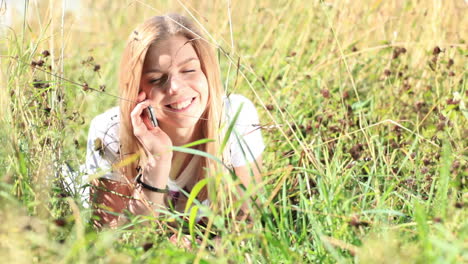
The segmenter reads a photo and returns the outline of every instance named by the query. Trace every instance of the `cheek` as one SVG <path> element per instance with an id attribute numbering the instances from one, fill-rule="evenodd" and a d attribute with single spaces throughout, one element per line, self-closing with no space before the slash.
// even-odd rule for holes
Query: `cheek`
<path id="1" fill-rule="evenodd" d="M 146 93 L 147 97 L 146 99 L 148 99 L 155 103 L 157 103 L 162 100 L 160 99 L 162 98 L 161 91 L 158 91 L 158 89 L 154 87 L 150 86 L 146 86 L 148 87 L 143 88 L 144 92 Z"/>
<path id="2" fill-rule="evenodd" d="M 147 97 L 151 95 L 152 91 L 152 87 L 146 84 L 142 84 L 141 82 L 140 87 L 140 89 L 139 94 L 141 91 L 145 92 L 145 93 Z"/>
<path id="3" fill-rule="evenodd" d="M 199 77 L 197 81 L 197 85 L 199 92 L 204 98 L 204 100 L 207 100 L 209 95 L 208 81 L 204 75 L 203 75 Z"/>

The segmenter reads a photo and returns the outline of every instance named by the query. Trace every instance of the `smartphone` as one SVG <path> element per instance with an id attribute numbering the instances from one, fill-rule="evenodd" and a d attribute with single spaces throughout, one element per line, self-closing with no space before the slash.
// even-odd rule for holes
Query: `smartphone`
<path id="1" fill-rule="evenodd" d="M 154 110 L 151 105 L 146 108 L 146 113 L 149 118 L 150 119 L 153 126 L 153 127 L 157 127 L 158 125 L 158 124 Z"/>

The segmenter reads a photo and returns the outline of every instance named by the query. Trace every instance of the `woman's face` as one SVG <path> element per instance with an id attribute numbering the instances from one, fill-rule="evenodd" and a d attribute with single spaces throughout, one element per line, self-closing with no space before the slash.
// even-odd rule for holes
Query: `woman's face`
<path id="1" fill-rule="evenodd" d="M 200 61 L 193 47 L 186 37 L 178 35 L 159 42 L 155 45 L 150 46 L 147 53 L 143 67 L 140 87 L 146 94 L 155 110 L 158 121 L 162 127 L 169 126 L 173 128 L 192 128 L 196 124 L 206 108 L 209 94 L 208 87 L 208 83 L 205 75 L 202 71 Z"/>

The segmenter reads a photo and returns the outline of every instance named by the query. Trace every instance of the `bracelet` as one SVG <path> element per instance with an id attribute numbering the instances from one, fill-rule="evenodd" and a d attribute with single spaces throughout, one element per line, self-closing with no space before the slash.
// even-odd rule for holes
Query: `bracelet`
<path id="1" fill-rule="evenodd" d="M 155 187 L 154 187 L 145 183 L 141 180 L 141 176 L 143 175 L 142 170 L 140 169 L 138 174 L 135 179 L 135 181 L 139 184 L 144 188 L 153 192 L 162 193 L 168 193 L 168 187 L 166 186 L 167 187 L 163 189 Z"/>

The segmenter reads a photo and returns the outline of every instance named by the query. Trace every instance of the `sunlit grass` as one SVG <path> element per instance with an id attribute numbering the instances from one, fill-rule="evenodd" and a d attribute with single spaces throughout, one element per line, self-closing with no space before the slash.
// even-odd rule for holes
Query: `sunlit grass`
<path id="1" fill-rule="evenodd" d="M 10 262 L 106 262 L 117 263 L 140 262 L 209 262 L 284 263 L 311 262 L 325 263 L 346 262 L 381 263 L 459 263 L 467 261 L 467 175 L 466 42 L 466 4 L 462 1 L 235 1 L 228 7 L 227 1 L 138 1 L 82 0 L 83 9 L 77 14 L 62 12 L 62 1 L 30 2 L 26 16 L 18 15 L 14 24 L 0 40 L 1 87 L 0 156 L 1 194 L 0 255 Z M 187 226 L 184 232 L 197 234 L 203 243 L 194 243 L 191 250 L 184 250 L 169 243 L 167 237 L 173 232 L 144 217 L 135 217 L 122 228 L 97 232 L 90 223 L 90 210 L 82 206 L 78 193 L 67 185 L 65 164 L 79 174 L 79 166 L 84 163 L 89 122 L 96 115 L 117 104 L 117 75 L 120 56 L 126 38 L 136 24 L 153 15 L 177 11 L 194 18 L 205 30 L 206 39 L 217 47 L 226 93 L 240 93 L 251 99 L 259 111 L 267 148 L 263 156 L 266 193 L 258 195 L 264 205 L 254 209 L 252 222 L 236 221 L 233 216 L 242 204 L 220 194 L 219 206 L 212 209 L 209 219 L 210 230 L 218 234 L 218 239 L 208 238 L 204 228 Z M 219 175 L 231 188 L 237 181 L 227 175 Z M 39 68 L 51 72 L 53 76 L 31 66 L 33 60 L 36 64 L 45 63 Z M 82 89 L 85 84 L 106 93 Z M 160 222 L 178 220 L 170 214 Z M 254 188 L 245 193 L 259 193 Z"/>

